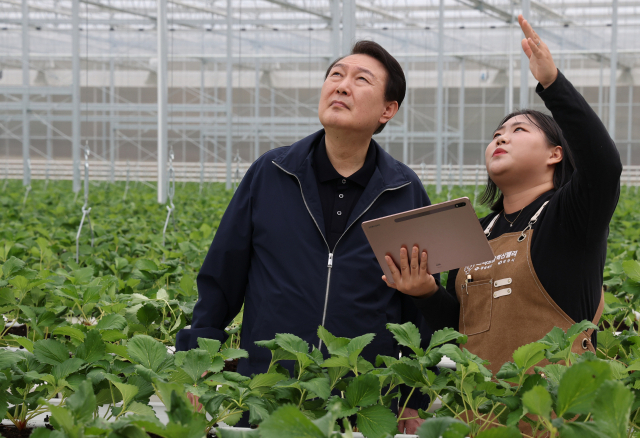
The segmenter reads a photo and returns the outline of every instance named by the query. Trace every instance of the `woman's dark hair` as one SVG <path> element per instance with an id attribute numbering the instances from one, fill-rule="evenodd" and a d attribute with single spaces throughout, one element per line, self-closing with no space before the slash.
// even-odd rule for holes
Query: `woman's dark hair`
<path id="1" fill-rule="evenodd" d="M 538 128 L 544 133 L 547 143 L 551 146 L 561 146 L 563 150 L 563 159 L 556 165 L 553 180 L 554 188 L 557 190 L 568 182 L 572 177 L 575 167 L 573 157 L 569 145 L 563 135 L 560 127 L 552 117 L 536 110 L 526 109 L 513 112 L 504 117 L 498 125 L 498 128 L 511 118 L 517 116 L 525 116 L 527 120 Z M 495 183 L 488 177 L 485 189 L 480 199 L 482 204 L 491 204 L 490 208 L 494 211 L 502 211 L 504 197 Z"/>
<path id="2" fill-rule="evenodd" d="M 388 76 L 385 88 L 385 100 L 389 102 L 397 101 L 399 108 L 406 94 L 406 81 L 404 73 L 398 61 L 392 56 L 380 45 L 373 41 L 362 40 L 355 43 L 351 51 L 350 55 L 362 54 L 367 55 L 379 61 L 384 67 Z M 325 80 L 336 63 L 345 57 L 341 57 L 332 62 L 325 74 Z M 373 134 L 381 133 L 387 123 L 380 125 Z"/>

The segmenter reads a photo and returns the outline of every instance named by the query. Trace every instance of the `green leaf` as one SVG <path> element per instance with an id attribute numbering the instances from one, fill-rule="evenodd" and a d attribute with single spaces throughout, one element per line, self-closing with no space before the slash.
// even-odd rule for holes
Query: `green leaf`
<path id="1" fill-rule="evenodd" d="M 153 261 L 145 259 L 138 259 L 135 263 L 135 268 L 141 271 L 158 271 L 158 267 Z"/>
<path id="2" fill-rule="evenodd" d="M 227 360 L 239 358 L 246 358 L 248 357 L 248 353 L 246 350 L 237 348 L 229 348 L 221 351 L 220 354 L 225 360 Z"/>
<path id="3" fill-rule="evenodd" d="M 323 327 L 319 326 L 317 333 L 319 338 L 322 340 L 326 347 L 328 352 L 333 355 L 347 356 L 346 346 L 348 345 L 350 341 L 348 338 L 340 337 L 336 337 Z"/>
<path id="4" fill-rule="evenodd" d="M 261 423 L 259 429 L 261 438 L 327 438 L 318 427 L 295 407 L 291 405 L 286 405 L 277 409 L 267 418 Z"/>
<path id="5" fill-rule="evenodd" d="M 150 326 L 154 322 L 160 318 L 160 314 L 153 304 L 148 303 L 137 309 L 136 316 L 139 322 L 146 327 Z"/>
<path id="6" fill-rule="evenodd" d="M 417 367 L 406 363 L 398 362 L 392 365 L 391 364 L 391 369 L 396 373 L 405 384 L 411 387 L 415 387 L 420 388 L 428 385 L 419 367 Z"/>
<path id="7" fill-rule="evenodd" d="M 391 410 L 381 405 L 376 404 L 362 409 L 357 414 L 357 425 L 359 430 L 368 438 L 385 438 L 388 434 L 393 435 L 397 430 L 397 424 L 395 416 Z"/>
<path id="8" fill-rule="evenodd" d="M 583 362 L 577 363 L 567 369 L 561 379 L 557 394 L 557 404 L 556 411 L 559 417 L 568 414 L 586 414 L 590 412 L 591 405 L 601 384 L 606 380 L 610 378 L 611 372 L 610 366 L 605 362 L 593 361 L 591 362 Z"/>
<path id="9" fill-rule="evenodd" d="M 421 356 L 423 355 L 423 351 L 420 347 L 421 339 L 420 333 L 417 327 L 411 322 L 407 322 L 403 324 L 398 324 L 388 323 L 386 326 L 389 331 L 393 334 L 397 342 L 401 345 L 411 348 L 416 355 Z"/>
<path id="10" fill-rule="evenodd" d="M 259 374 L 254 376 L 248 386 L 251 389 L 255 389 L 264 387 L 269 388 L 286 378 L 283 375 L 278 373 L 269 373 L 267 374 Z"/>
<path id="11" fill-rule="evenodd" d="M 348 344 L 347 349 L 350 361 L 355 362 L 355 356 L 359 355 L 366 346 L 371 343 L 376 334 L 369 333 L 352 339 Z"/>
<path id="12" fill-rule="evenodd" d="M 552 400 L 548 391 L 541 386 L 534 386 L 533 388 L 525 393 L 522 398 L 522 402 L 527 412 L 536 415 L 538 415 L 546 419 L 550 419 L 550 414 L 552 406 Z"/>
<path id="13" fill-rule="evenodd" d="M 16 258 L 13 256 L 3 264 L 2 269 L 3 276 L 5 280 L 11 277 L 14 273 L 19 271 L 25 266 L 25 262 Z"/>
<path id="14" fill-rule="evenodd" d="M 326 368 L 343 367 L 349 368 L 350 366 L 349 359 L 346 357 L 331 357 L 322 363 L 322 366 Z"/>
<path id="15" fill-rule="evenodd" d="M 19 353 L 13 351 L 7 350 L 2 350 L 2 354 L 0 354 L 0 370 L 6 370 L 11 368 L 15 364 L 23 360 L 23 356 Z M 2 376 L 0 373 L 0 379 Z"/>
<path id="16" fill-rule="evenodd" d="M 452 417 L 437 417 L 428 419 L 418 428 L 417 432 L 418 438 L 462 438 L 466 437 L 471 428 L 468 425 Z"/>
<path id="17" fill-rule="evenodd" d="M 356 377 L 350 382 L 345 392 L 345 397 L 350 406 L 356 407 L 355 406 L 365 407 L 376 403 L 380 395 L 380 382 L 378 377 L 371 374 L 364 374 Z"/>
<path id="18" fill-rule="evenodd" d="M 221 343 L 219 340 L 204 338 L 198 338 L 197 340 L 199 348 L 207 351 L 212 357 L 217 355 L 220 349 Z"/>
<path id="19" fill-rule="evenodd" d="M 520 368 L 526 370 L 543 360 L 545 357 L 544 351 L 550 348 L 549 346 L 538 342 L 524 345 L 518 348 L 513 354 L 514 363 Z"/>
<path id="20" fill-rule="evenodd" d="M 34 353 L 36 357 L 40 362 L 52 365 L 60 364 L 69 359 L 69 352 L 64 344 L 52 339 L 46 339 L 35 342 L 34 347 Z"/>
<path id="21" fill-rule="evenodd" d="M 64 327 L 59 327 L 53 330 L 53 335 L 64 336 L 68 336 L 78 341 L 82 342 L 85 338 L 85 334 L 80 330 L 74 327 L 68 326 L 62 326 Z"/>
<path id="22" fill-rule="evenodd" d="M 71 272 L 71 275 L 74 281 L 74 284 L 86 284 L 90 282 L 93 276 L 94 272 L 94 267 L 85 267 L 87 268 L 82 268 Z"/>
<path id="23" fill-rule="evenodd" d="M 263 420 L 269 416 L 269 412 L 266 404 L 263 399 L 256 397 L 249 397 L 244 400 L 245 404 L 249 407 L 249 424 L 260 424 Z"/>
<path id="24" fill-rule="evenodd" d="M 469 360 L 465 356 L 462 350 L 456 345 L 450 344 L 446 344 L 440 347 L 440 353 L 448 357 L 456 363 L 461 364 L 465 366 L 469 364 Z"/>
<path id="25" fill-rule="evenodd" d="M 599 328 L 591 322 L 592 321 L 584 320 L 572 325 L 567 332 L 567 338 L 572 338 L 572 337 L 580 334 L 582 332 L 591 329 L 597 330 Z"/>
<path id="26" fill-rule="evenodd" d="M 140 389 L 136 386 L 115 381 L 111 382 L 117 387 L 121 394 L 123 401 L 123 405 L 127 408 L 129 404 L 134 398 Z"/>
<path id="27" fill-rule="evenodd" d="M 278 346 L 287 351 L 291 353 L 302 353 L 307 354 L 309 351 L 309 346 L 307 342 L 296 336 L 292 334 L 276 334 L 275 340 Z"/>
<path id="28" fill-rule="evenodd" d="M 593 422 L 584 423 L 578 422 L 565 422 L 558 429 L 562 438 L 609 438 L 608 435 L 598 430 L 596 424 Z"/>
<path id="29" fill-rule="evenodd" d="M 304 389 L 316 395 L 322 399 L 327 400 L 331 394 L 330 381 L 325 377 L 319 377 L 310 380 L 306 382 L 300 382 L 299 385 Z"/>
<path id="30" fill-rule="evenodd" d="M 507 427 L 503 427 L 499 428 L 488 429 L 476 435 L 476 438 L 521 438 L 522 436 L 521 432 L 514 426 Z"/>
<path id="31" fill-rule="evenodd" d="M 176 355 L 176 365 L 182 368 L 183 371 L 192 379 L 192 383 L 198 382 L 204 372 L 208 370 L 211 364 L 211 357 L 207 351 L 199 349 L 193 349 L 188 351 L 187 351 L 183 362 L 179 364 Z"/>
<path id="32" fill-rule="evenodd" d="M 127 407 L 127 411 L 136 414 L 144 416 L 150 416 L 154 417 L 156 416 L 155 412 L 151 406 L 136 401 L 132 401 Z"/>
<path id="33" fill-rule="evenodd" d="M 81 359 L 77 358 L 71 358 L 60 364 L 55 365 L 50 373 L 56 378 L 56 381 L 58 381 L 65 378 L 71 374 L 79 370 L 80 366 L 85 362 Z"/>
<path id="34" fill-rule="evenodd" d="M 66 405 L 73 413 L 76 422 L 82 423 L 87 422 L 93 418 L 93 414 L 97 407 L 96 402 L 96 398 L 90 381 L 84 379 L 80 384 L 74 394 L 67 398 Z"/>
<path id="35" fill-rule="evenodd" d="M 31 353 L 35 352 L 34 351 L 34 345 L 32 341 L 27 338 L 19 336 L 15 336 L 14 335 L 13 340 L 17 342 L 28 351 Z M 0 370 L 4 367 L 0 366 Z"/>
<path id="36" fill-rule="evenodd" d="M 143 366 L 152 370 L 157 373 L 162 371 L 168 364 L 171 359 L 168 354 L 166 348 L 163 344 L 149 336 L 145 335 L 137 335 L 130 339 L 127 345 L 127 351 L 131 359 Z"/>
<path id="37" fill-rule="evenodd" d="M 83 344 L 79 345 L 76 351 L 76 356 L 88 363 L 92 363 L 96 362 L 104 357 L 106 350 L 105 345 L 98 330 L 89 330 L 87 333 Z"/>
<path id="38" fill-rule="evenodd" d="M 100 319 L 95 327 L 99 330 L 123 330 L 127 325 L 126 319 L 122 315 L 116 314 L 107 314 Z"/>
<path id="39" fill-rule="evenodd" d="M 614 438 L 624 438 L 628 436 L 628 428 L 630 427 L 629 418 L 632 406 L 634 402 L 634 396 L 630 389 L 626 387 L 621 381 L 606 381 L 601 385 L 593 402 L 593 414 L 599 429 L 609 437 Z"/>
<path id="40" fill-rule="evenodd" d="M 456 342 L 461 343 L 466 343 L 467 336 L 460 333 L 450 328 L 445 328 L 437 331 L 432 335 L 428 350 L 429 351 L 438 346 L 455 340 Z"/>
<path id="41" fill-rule="evenodd" d="M 625 273 L 631 279 L 636 282 L 640 282 L 640 262 L 633 260 L 627 260 L 622 262 L 622 266 Z"/>

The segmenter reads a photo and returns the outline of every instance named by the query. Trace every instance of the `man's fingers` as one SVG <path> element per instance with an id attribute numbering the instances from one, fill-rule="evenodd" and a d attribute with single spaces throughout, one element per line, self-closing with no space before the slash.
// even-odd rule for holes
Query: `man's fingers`
<path id="1" fill-rule="evenodd" d="M 404 434 L 405 430 L 405 420 L 399 420 L 398 423 L 398 432 L 402 434 Z"/>
<path id="2" fill-rule="evenodd" d="M 413 246 L 411 258 L 411 268 L 412 272 L 417 272 L 420 266 L 419 263 L 419 250 L 417 246 Z"/>
<path id="3" fill-rule="evenodd" d="M 521 28 L 526 38 L 531 38 L 535 37 L 533 29 L 528 21 L 520 14 L 518 17 L 518 20 Z"/>

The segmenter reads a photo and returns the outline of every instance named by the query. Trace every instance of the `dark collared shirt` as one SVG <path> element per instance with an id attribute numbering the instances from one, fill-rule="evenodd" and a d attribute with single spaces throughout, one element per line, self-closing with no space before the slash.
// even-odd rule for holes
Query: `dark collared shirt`
<path id="1" fill-rule="evenodd" d="M 328 157 L 326 150 L 325 138 L 323 137 L 314 152 L 313 166 L 316 177 L 320 199 L 322 205 L 325 227 L 325 233 L 330 250 L 333 251 L 339 238 L 345 231 L 348 224 L 348 220 L 354 208 L 375 170 L 377 154 L 376 147 L 370 144 L 363 166 L 353 174 L 348 177 L 343 177 L 335 170 Z"/>

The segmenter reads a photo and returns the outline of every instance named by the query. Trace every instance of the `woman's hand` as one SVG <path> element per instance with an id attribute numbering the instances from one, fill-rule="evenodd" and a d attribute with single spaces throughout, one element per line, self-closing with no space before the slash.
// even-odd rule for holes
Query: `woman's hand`
<path id="1" fill-rule="evenodd" d="M 558 73 L 557 68 L 554 62 L 548 47 L 540 38 L 530 25 L 528 21 L 524 19 L 522 15 L 518 15 L 518 20 L 525 37 L 521 42 L 522 48 L 524 52 L 529 59 L 530 63 L 530 70 L 536 80 L 546 89 L 556 80 Z"/>
<path id="2" fill-rule="evenodd" d="M 389 283 L 384 275 L 382 277 L 389 287 L 396 289 L 402 293 L 416 297 L 425 298 L 432 295 L 438 290 L 438 286 L 434 278 L 428 271 L 427 267 L 428 255 L 425 249 L 422 253 L 419 262 L 419 249 L 417 245 L 412 248 L 411 260 L 409 264 L 407 248 L 403 246 L 400 251 L 400 269 L 399 271 L 390 255 L 386 255 L 385 259 L 390 269 L 393 278 L 394 284 Z"/>

